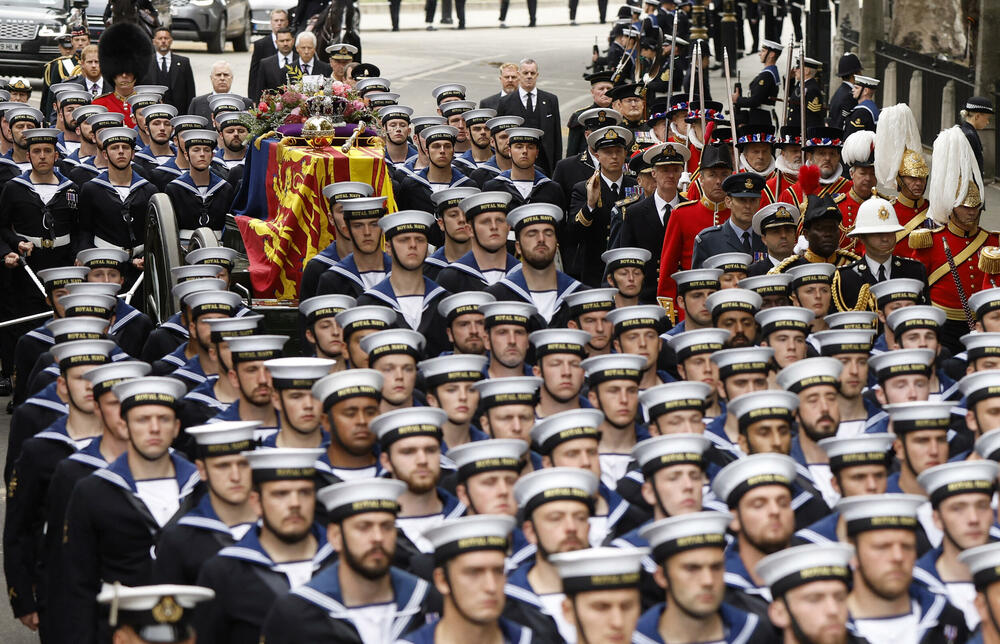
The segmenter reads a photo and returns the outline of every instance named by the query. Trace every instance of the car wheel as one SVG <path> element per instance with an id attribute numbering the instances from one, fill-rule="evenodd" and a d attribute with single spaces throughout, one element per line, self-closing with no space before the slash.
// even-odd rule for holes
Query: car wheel
<path id="1" fill-rule="evenodd" d="M 251 28 L 251 19 L 249 12 L 245 15 L 244 22 L 244 26 L 241 34 L 236 38 L 232 40 L 234 51 L 239 52 L 248 52 L 250 47 L 252 37 Z"/>
<path id="2" fill-rule="evenodd" d="M 216 31 L 207 43 L 209 53 L 218 54 L 223 52 L 227 41 L 226 34 L 227 26 L 225 17 L 221 17 Z"/>

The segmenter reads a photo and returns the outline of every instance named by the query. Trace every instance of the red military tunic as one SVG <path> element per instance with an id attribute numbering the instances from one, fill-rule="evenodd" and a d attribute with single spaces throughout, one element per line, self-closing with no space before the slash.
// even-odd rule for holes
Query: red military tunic
<path id="1" fill-rule="evenodd" d="M 762 208 L 778 201 L 777 195 L 778 191 L 777 180 L 778 182 L 778 171 L 774 171 L 765 183 L 765 187 L 762 193 L 760 208 Z M 782 172 L 781 175 L 781 192 L 797 182 L 797 175 L 792 175 Z"/>
<path id="2" fill-rule="evenodd" d="M 945 311 L 948 320 L 965 322 L 966 318 L 945 250 L 945 243 L 952 253 L 954 264 L 966 298 L 982 288 L 988 276 L 979 266 L 979 253 L 983 248 L 1000 244 L 998 234 L 981 228 L 971 235 L 967 236 L 950 222 L 947 226 L 940 227 L 930 231 L 922 231 L 909 237 L 909 256 L 923 264 L 927 272 L 930 298 L 933 305 Z"/>
<path id="3" fill-rule="evenodd" d="M 693 142 L 688 142 L 687 146 L 690 152 L 690 157 L 688 161 L 686 170 L 690 173 L 694 173 L 700 168 L 700 160 L 702 152 L 702 148 L 696 147 Z"/>
<path id="4" fill-rule="evenodd" d="M 817 196 L 834 196 L 834 195 L 848 192 L 854 186 L 850 180 L 840 176 L 838 179 L 828 184 L 820 184 L 820 189 Z M 786 202 L 798 206 L 802 203 L 804 197 L 801 186 L 798 181 L 782 191 L 780 201 Z"/>
<path id="5" fill-rule="evenodd" d="M 96 105 L 101 105 L 107 108 L 109 112 L 114 112 L 124 114 L 124 119 L 123 126 L 131 128 L 135 128 L 136 124 L 132 115 L 130 105 L 115 92 L 110 92 L 97 97 L 91 102 Z"/>
<path id="6" fill-rule="evenodd" d="M 668 219 L 662 248 L 657 292 L 658 296 L 668 297 L 672 299 L 676 297 L 676 284 L 670 276 L 675 272 L 690 269 L 696 235 L 706 228 L 723 223 L 728 220 L 730 213 L 723 203 L 715 203 L 706 198 L 702 198 L 697 201 L 689 201 L 679 204 L 671 213 Z"/>
<path id="7" fill-rule="evenodd" d="M 894 207 L 899 223 L 905 229 L 896 233 L 897 244 L 893 253 L 904 256 L 909 254 L 910 250 L 906 239 L 913 230 L 926 225 L 929 202 L 923 198 L 913 202 L 900 193 L 894 201 Z"/>
<path id="8" fill-rule="evenodd" d="M 843 197 L 838 203 L 842 216 L 840 243 L 840 248 L 856 253 L 860 252 L 856 249 L 857 243 L 857 239 L 853 237 L 849 237 L 848 234 L 854 227 L 859 207 L 863 201 L 852 188 Z"/>

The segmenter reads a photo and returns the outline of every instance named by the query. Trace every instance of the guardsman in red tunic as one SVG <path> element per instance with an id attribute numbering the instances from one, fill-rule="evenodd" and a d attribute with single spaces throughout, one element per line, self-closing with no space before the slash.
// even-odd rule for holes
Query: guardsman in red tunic
<path id="1" fill-rule="evenodd" d="M 930 217 L 942 225 L 932 230 L 922 228 L 913 231 L 908 239 L 912 258 L 922 263 L 927 271 L 931 304 L 945 311 L 947 319 L 941 330 L 941 342 L 954 353 L 964 350 L 959 338 L 969 332 L 975 321 L 967 299 L 985 284 L 990 273 L 996 272 L 998 262 L 980 256 L 984 249 L 1000 245 L 997 233 L 980 228 L 980 220 L 984 207 L 981 184 L 974 155 L 959 127 L 955 126 L 939 134 L 934 144 L 932 163 L 941 169 L 950 163 L 959 170 L 950 182 L 943 176 L 933 178 L 930 188 Z"/>
<path id="2" fill-rule="evenodd" d="M 799 169 L 802 163 L 801 148 L 801 135 L 800 128 L 796 126 L 783 126 L 780 131 L 780 135 L 776 137 L 775 146 L 777 153 L 775 159 L 775 173 L 765 182 L 765 188 L 762 194 L 761 207 L 777 202 L 778 195 L 798 180 Z"/>
<path id="3" fill-rule="evenodd" d="M 92 104 L 104 106 L 111 112 L 122 113 L 125 117 L 124 126 L 134 128 L 136 124 L 127 100 L 135 91 L 135 86 L 143 81 L 143 76 L 152 63 L 153 55 L 153 48 L 149 37 L 135 24 L 123 22 L 111 26 L 102 34 L 99 46 L 99 57 L 101 73 L 104 79 L 104 87 L 113 90 L 94 99 Z"/>
<path id="4" fill-rule="evenodd" d="M 694 201 L 681 202 L 672 212 L 667 222 L 661 256 L 657 295 L 673 299 L 676 294 L 676 285 L 670 276 L 675 272 L 690 269 L 695 239 L 699 232 L 709 227 L 721 224 L 728 220 L 730 213 L 725 204 L 725 194 L 721 184 L 732 172 L 730 147 L 724 144 L 708 144 L 701 167 L 703 186 L 707 194 Z"/>
<path id="5" fill-rule="evenodd" d="M 897 243 L 894 255 L 909 255 L 907 239 L 911 232 L 919 228 L 934 227 L 934 222 L 928 219 L 928 202 L 924 197 L 928 182 L 929 168 L 923 156 L 919 129 L 908 105 L 902 103 L 882 109 L 876 131 L 876 183 L 881 186 L 895 186 L 897 193 L 893 203 L 898 220 L 903 229 L 896 234 Z"/>
<path id="6" fill-rule="evenodd" d="M 727 126 L 717 126 L 714 122 L 708 126 L 709 133 L 709 137 L 708 141 L 709 145 L 717 144 L 726 146 L 730 152 L 732 151 L 733 137 L 732 129 Z M 690 182 L 687 188 L 683 193 L 684 198 L 689 201 L 698 201 L 701 197 L 701 170 L 700 166 L 690 177 Z"/>
<path id="7" fill-rule="evenodd" d="M 124 126 L 131 128 L 135 128 L 136 124 L 133 116 L 131 112 L 131 108 L 126 99 L 134 93 L 134 86 L 135 82 L 134 77 L 130 74 L 119 74 L 115 79 L 115 90 L 97 97 L 92 102 L 92 104 L 106 107 L 109 112 L 119 113 L 124 115 Z M 120 94 L 119 89 L 128 93 Z"/>
<path id="8" fill-rule="evenodd" d="M 803 144 L 806 151 L 806 163 L 818 167 L 820 172 L 818 186 L 813 189 L 809 181 L 804 184 L 801 172 L 798 182 L 782 192 L 781 200 L 799 206 L 805 196 L 812 194 L 820 196 L 831 196 L 847 192 L 851 187 L 850 180 L 842 176 L 841 153 L 843 142 L 843 131 L 836 128 L 822 127 L 815 127 L 807 129 L 807 136 Z"/>
<path id="9" fill-rule="evenodd" d="M 842 155 L 844 163 L 848 166 L 852 183 L 852 187 L 844 194 L 838 205 L 842 215 L 840 247 L 857 253 L 856 238 L 849 235 L 854 227 L 860 205 L 871 196 L 876 183 L 874 165 L 874 145 L 875 133 L 867 130 L 859 130 L 848 137 L 845 141 Z"/>
<path id="10" fill-rule="evenodd" d="M 687 144 L 691 153 L 691 157 L 688 162 L 687 171 L 692 174 L 692 184 L 695 180 L 697 171 L 700 167 L 700 161 L 704 146 L 705 134 L 702 130 L 702 115 L 700 99 L 688 104 L 688 110 L 685 120 L 687 124 Z M 722 104 L 714 101 L 706 101 L 705 106 L 705 128 L 708 129 L 708 125 L 714 122 L 725 120 Z M 707 135 L 711 137 L 711 132 Z"/>

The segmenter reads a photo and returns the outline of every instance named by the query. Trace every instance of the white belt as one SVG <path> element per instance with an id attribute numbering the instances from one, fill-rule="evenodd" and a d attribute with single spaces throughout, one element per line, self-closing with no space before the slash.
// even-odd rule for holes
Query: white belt
<path id="1" fill-rule="evenodd" d="M 54 239 L 44 239 L 40 237 L 36 237 L 22 234 L 14 231 L 16 235 L 17 235 L 32 243 L 36 247 L 47 249 L 61 247 L 69 244 L 71 239 L 69 234 L 59 236 Z"/>
<path id="2" fill-rule="evenodd" d="M 94 243 L 97 248 L 110 249 L 120 249 L 130 253 L 132 255 L 142 255 L 145 245 L 141 244 L 133 248 L 113 244 L 95 235 L 94 239 Z"/>

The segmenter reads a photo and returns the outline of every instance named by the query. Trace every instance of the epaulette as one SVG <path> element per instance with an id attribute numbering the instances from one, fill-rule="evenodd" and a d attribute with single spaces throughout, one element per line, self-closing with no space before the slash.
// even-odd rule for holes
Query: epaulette
<path id="1" fill-rule="evenodd" d="M 993 246 L 985 246 L 980 249 L 978 264 L 979 269 L 989 274 L 993 275 L 1000 274 L 1000 248 Z"/>
<path id="2" fill-rule="evenodd" d="M 918 250 L 930 248 L 933 244 L 932 230 L 927 228 L 917 228 L 910 232 L 908 239 L 908 244 L 911 249 Z"/>
<path id="3" fill-rule="evenodd" d="M 684 201 L 677 204 L 677 206 L 673 209 L 675 210 L 681 207 L 697 203 L 699 202 L 696 200 L 687 200 L 689 201 Z"/>
<path id="4" fill-rule="evenodd" d="M 696 238 L 695 237 L 696 242 L 701 242 L 703 239 L 703 234 L 717 231 L 721 229 L 721 226 L 717 225 L 716 226 L 712 226 L 704 229 L 697 233 Z"/>
<path id="5" fill-rule="evenodd" d="M 844 249 L 838 248 L 836 252 L 839 255 L 848 259 L 852 262 L 861 259 L 861 257 L 855 253 L 851 251 Z"/>
<path id="6" fill-rule="evenodd" d="M 839 192 L 834 195 L 831 198 L 835 204 L 838 204 L 847 198 L 847 194 L 843 192 Z"/>
<path id="7" fill-rule="evenodd" d="M 786 268 L 792 263 L 796 261 L 802 257 L 798 254 L 793 254 L 774 267 L 768 271 L 768 274 L 779 274 L 783 273 Z"/>

